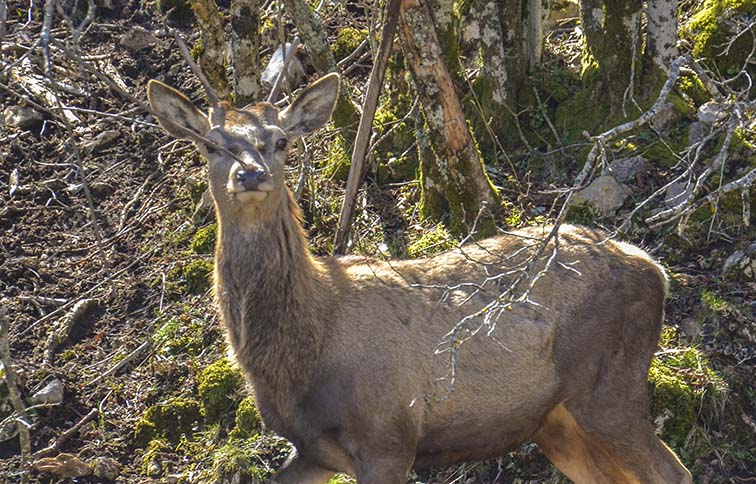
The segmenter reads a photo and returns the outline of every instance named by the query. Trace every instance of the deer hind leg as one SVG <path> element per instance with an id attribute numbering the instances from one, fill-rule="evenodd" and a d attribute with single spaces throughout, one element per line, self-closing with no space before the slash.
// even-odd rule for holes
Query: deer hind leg
<path id="1" fill-rule="evenodd" d="M 560 471 L 577 484 L 633 484 L 638 481 L 630 479 L 622 467 L 600 441 L 594 438 L 586 432 L 564 405 L 559 405 L 549 413 L 545 421 L 533 438 L 547 457 Z"/>
<path id="2" fill-rule="evenodd" d="M 655 436 L 653 427 L 644 414 L 628 416 L 627 412 L 614 408 L 594 396 L 590 404 L 573 410 L 570 405 L 557 407 L 550 415 L 548 421 L 552 418 L 558 422 L 549 424 L 551 428 L 567 427 L 577 436 L 578 449 L 588 449 L 580 455 L 593 465 L 593 477 L 578 476 L 574 482 L 612 482 L 634 484 L 690 484 L 692 480 L 691 475 L 671 450 Z M 570 444 L 566 441 L 562 446 Z"/>

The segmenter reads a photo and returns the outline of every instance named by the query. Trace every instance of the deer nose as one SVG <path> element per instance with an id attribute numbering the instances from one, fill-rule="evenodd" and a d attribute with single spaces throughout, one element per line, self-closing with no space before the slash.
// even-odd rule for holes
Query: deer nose
<path id="1" fill-rule="evenodd" d="M 247 190 L 257 190 L 261 184 L 268 180 L 268 174 L 262 170 L 254 170 L 250 171 L 239 171 L 236 176 L 237 182 Z"/>

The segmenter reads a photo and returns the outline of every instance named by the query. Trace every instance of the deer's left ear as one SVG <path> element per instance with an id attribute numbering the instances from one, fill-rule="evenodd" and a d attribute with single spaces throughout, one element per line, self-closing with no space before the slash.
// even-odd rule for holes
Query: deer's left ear
<path id="1" fill-rule="evenodd" d="M 170 134 L 176 138 L 194 140 L 192 133 L 203 136 L 209 131 L 210 125 L 207 116 L 194 106 L 188 98 L 175 89 L 155 80 L 150 80 L 147 87 L 147 94 L 150 107 L 157 116 L 160 125 Z"/>
<path id="2" fill-rule="evenodd" d="M 335 107 L 339 94 L 340 78 L 337 73 L 332 73 L 325 76 L 306 88 L 295 101 L 279 114 L 282 129 L 292 138 L 311 133 L 322 127 L 328 122 Z"/>

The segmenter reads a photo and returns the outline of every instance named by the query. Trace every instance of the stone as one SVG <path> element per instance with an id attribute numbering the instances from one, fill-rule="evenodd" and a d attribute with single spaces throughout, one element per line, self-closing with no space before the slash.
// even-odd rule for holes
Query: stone
<path id="1" fill-rule="evenodd" d="M 267 65 L 262 74 L 262 83 L 270 89 L 273 85 L 277 77 L 283 68 L 284 60 L 283 50 L 280 45 L 272 55 Z M 288 65 L 287 74 L 288 81 L 292 86 L 296 86 L 301 82 L 304 77 L 304 69 L 301 62 L 295 53 L 290 60 Z M 286 43 L 287 53 L 291 48 L 291 43 Z"/>
<path id="2" fill-rule="evenodd" d="M 611 175 L 602 175 L 595 179 L 585 188 L 576 193 L 573 198 L 576 203 L 585 202 L 589 203 L 599 211 L 603 218 L 607 218 L 613 216 L 631 194 L 630 188 L 619 182 Z"/>
<path id="3" fill-rule="evenodd" d="M 752 281 L 756 280 L 756 241 L 744 249 L 735 250 L 725 261 L 722 270 L 723 275 L 742 281 Z"/>
<path id="4" fill-rule="evenodd" d="M 39 404 L 58 404 L 63 401 L 64 389 L 64 385 L 58 378 L 54 379 L 43 388 L 31 396 L 32 402 Z"/>
<path id="5" fill-rule="evenodd" d="M 695 144 L 700 143 L 705 138 L 708 133 L 709 129 L 707 125 L 700 121 L 696 121 L 691 123 L 688 129 L 688 145 L 691 146 Z"/>
<path id="6" fill-rule="evenodd" d="M 6 108 L 3 114 L 3 118 L 5 126 L 12 126 L 17 127 L 23 130 L 30 130 L 37 126 L 42 124 L 44 118 L 41 113 L 28 106 L 14 105 Z"/>
<path id="7" fill-rule="evenodd" d="M 697 116 L 699 121 L 706 124 L 713 124 L 723 119 L 727 116 L 726 110 L 718 103 L 714 101 L 710 101 L 701 105 L 698 110 Z"/>
<path id="8" fill-rule="evenodd" d="M 115 481 L 119 474 L 120 470 L 120 466 L 116 460 L 108 457 L 98 457 L 94 460 L 93 467 L 93 472 L 96 477 L 110 481 Z"/>
<path id="9" fill-rule="evenodd" d="M 141 27 L 134 27 L 121 36 L 120 40 L 120 44 L 130 50 L 136 52 L 146 48 L 161 44 L 162 42 L 154 35 L 152 33 Z"/>
<path id="10" fill-rule="evenodd" d="M 631 181 L 635 179 L 637 175 L 646 172 L 648 167 L 648 162 L 643 156 L 634 156 L 632 157 L 617 159 L 611 162 L 608 166 L 606 172 L 615 178 L 618 182 L 622 183 Z"/>
<path id="11" fill-rule="evenodd" d="M 95 153 L 111 145 L 120 138 L 121 134 L 118 130 L 107 130 L 100 133 L 92 139 L 83 144 L 83 148 L 86 153 Z"/>

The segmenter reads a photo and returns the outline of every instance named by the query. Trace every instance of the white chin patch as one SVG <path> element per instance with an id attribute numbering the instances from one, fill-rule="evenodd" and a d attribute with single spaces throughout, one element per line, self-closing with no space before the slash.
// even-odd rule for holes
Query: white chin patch
<path id="1" fill-rule="evenodd" d="M 236 196 L 239 202 L 243 203 L 252 202 L 259 202 L 263 201 L 266 197 L 268 192 L 264 191 L 254 191 L 244 191 L 235 193 Z"/>

